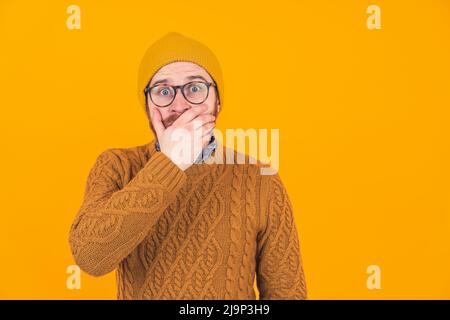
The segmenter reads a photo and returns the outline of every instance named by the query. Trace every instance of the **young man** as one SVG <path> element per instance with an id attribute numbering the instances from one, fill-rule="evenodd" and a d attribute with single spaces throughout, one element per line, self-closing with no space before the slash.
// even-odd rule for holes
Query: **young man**
<path id="1" fill-rule="evenodd" d="M 260 299 L 306 299 L 306 287 L 297 231 L 289 198 L 278 174 L 262 176 L 260 164 L 249 164 L 248 155 L 244 164 L 212 161 L 219 153 L 225 154 L 230 150 L 216 142 L 213 133 L 214 123 L 223 104 L 223 81 L 219 64 L 213 53 L 201 43 L 176 33 L 170 33 L 159 40 L 149 48 L 141 63 L 138 80 L 139 98 L 149 118 L 156 139 L 147 144 L 131 148 L 109 149 L 100 154 L 89 174 L 83 202 L 70 230 L 70 244 L 76 263 L 90 275 L 101 276 L 117 268 L 118 299 L 255 299 L 254 280 L 256 276 Z M 187 142 L 190 156 L 179 156 Z"/>

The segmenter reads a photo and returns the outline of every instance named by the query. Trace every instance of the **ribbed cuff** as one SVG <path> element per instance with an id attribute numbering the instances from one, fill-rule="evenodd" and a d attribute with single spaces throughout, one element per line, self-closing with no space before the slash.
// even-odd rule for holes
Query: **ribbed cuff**
<path id="1" fill-rule="evenodd" d="M 153 177 L 170 191 L 173 191 L 179 187 L 184 183 L 186 179 L 186 175 L 184 171 L 177 166 L 168 156 L 161 152 L 157 152 L 152 155 L 145 166 L 145 170 L 147 170 L 151 173 Z"/>

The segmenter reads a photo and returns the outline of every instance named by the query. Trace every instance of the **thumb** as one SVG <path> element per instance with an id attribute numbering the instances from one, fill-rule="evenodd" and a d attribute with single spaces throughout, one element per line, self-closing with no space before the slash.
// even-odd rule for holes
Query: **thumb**
<path id="1" fill-rule="evenodd" d="M 158 137 L 163 133 L 166 128 L 162 122 L 162 117 L 160 111 L 156 108 L 154 108 L 152 113 L 151 120 L 152 123 Z"/>

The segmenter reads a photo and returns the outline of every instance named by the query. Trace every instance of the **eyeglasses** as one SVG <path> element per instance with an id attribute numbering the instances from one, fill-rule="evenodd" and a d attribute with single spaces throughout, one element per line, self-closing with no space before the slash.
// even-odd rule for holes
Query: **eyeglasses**
<path id="1" fill-rule="evenodd" d="M 209 94 L 209 90 L 210 86 L 217 86 L 213 83 L 198 81 L 193 81 L 187 83 L 183 85 L 176 86 L 172 86 L 164 84 L 159 84 L 151 87 L 147 86 L 144 91 L 146 95 L 150 93 L 149 95 L 151 100 L 156 106 L 161 107 L 166 107 L 170 105 L 174 100 L 177 93 L 177 88 L 181 90 L 182 94 L 187 101 L 193 104 L 201 104 L 208 98 Z"/>

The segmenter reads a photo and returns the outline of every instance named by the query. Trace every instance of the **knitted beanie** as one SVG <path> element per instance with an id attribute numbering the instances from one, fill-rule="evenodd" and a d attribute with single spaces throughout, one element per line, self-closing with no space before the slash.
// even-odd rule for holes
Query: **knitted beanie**
<path id="1" fill-rule="evenodd" d="M 223 103 L 224 89 L 222 72 L 217 58 L 213 52 L 207 47 L 201 43 L 195 40 L 174 32 L 170 32 L 158 40 L 148 48 L 141 62 L 138 73 L 138 97 L 141 104 L 146 111 L 146 97 L 144 91 L 154 74 L 162 67 L 172 62 L 179 61 L 193 62 L 205 69 L 216 83 L 220 99 L 221 109 L 223 108 Z"/>

